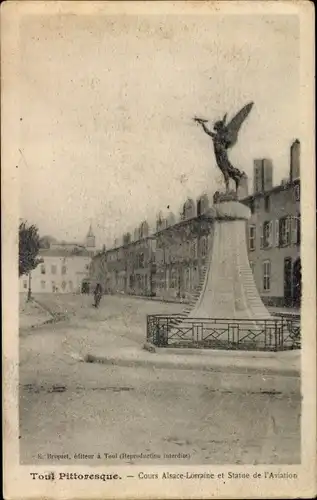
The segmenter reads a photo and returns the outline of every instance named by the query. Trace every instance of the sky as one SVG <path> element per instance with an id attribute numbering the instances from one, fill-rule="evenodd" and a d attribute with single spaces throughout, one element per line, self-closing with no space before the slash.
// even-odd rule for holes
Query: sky
<path id="1" fill-rule="evenodd" d="M 230 152 L 230 159 L 235 166 L 246 172 L 251 184 L 254 158 L 272 158 L 274 166 L 274 185 L 289 173 L 289 149 L 293 140 L 299 138 L 299 33 L 298 18 L 294 16 L 256 16 L 211 14 L 203 16 L 184 15 L 112 16 L 62 15 L 25 17 L 20 27 L 21 51 L 19 85 L 20 217 L 38 225 L 41 235 L 47 234 L 69 241 L 84 240 L 91 220 L 99 248 L 104 244 L 109 246 L 126 231 L 132 231 L 145 219 L 153 226 L 158 211 L 179 213 L 186 198 L 196 198 L 204 192 L 211 195 L 223 185 L 222 176 L 216 165 L 211 140 L 192 119 L 195 114 L 215 122 L 227 112 L 230 119 L 246 102 L 254 101 L 254 107 L 240 131 L 238 143 Z"/>

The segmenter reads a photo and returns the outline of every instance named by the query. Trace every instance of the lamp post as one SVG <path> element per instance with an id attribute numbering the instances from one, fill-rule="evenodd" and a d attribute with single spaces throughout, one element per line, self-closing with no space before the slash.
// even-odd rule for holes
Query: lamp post
<path id="1" fill-rule="evenodd" d="M 30 301 L 32 297 L 31 284 L 31 270 L 28 275 L 29 280 L 28 281 L 28 290 L 27 299 L 28 303 Z"/>

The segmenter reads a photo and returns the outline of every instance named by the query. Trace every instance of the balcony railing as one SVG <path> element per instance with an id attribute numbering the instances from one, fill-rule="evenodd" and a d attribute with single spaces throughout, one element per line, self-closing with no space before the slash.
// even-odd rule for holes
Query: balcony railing
<path id="1" fill-rule="evenodd" d="M 300 327 L 299 318 L 286 317 L 276 317 L 264 320 L 252 320 L 248 319 L 230 320 L 223 318 L 185 318 L 180 315 L 147 315 L 147 341 L 158 347 L 199 348 L 236 350 L 277 351 L 301 348 Z"/>

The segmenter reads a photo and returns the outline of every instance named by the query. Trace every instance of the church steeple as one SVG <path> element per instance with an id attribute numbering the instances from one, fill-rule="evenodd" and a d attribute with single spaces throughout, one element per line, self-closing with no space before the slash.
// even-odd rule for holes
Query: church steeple
<path id="1" fill-rule="evenodd" d="M 95 247 L 95 236 L 92 229 L 92 224 L 90 221 L 90 224 L 88 232 L 86 238 L 86 247 L 89 248 L 94 249 Z"/>

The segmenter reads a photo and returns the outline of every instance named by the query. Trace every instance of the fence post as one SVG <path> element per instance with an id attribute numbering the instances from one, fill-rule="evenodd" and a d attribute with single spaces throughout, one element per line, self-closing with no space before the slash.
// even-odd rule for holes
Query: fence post
<path id="1" fill-rule="evenodd" d="M 284 318 L 282 318 L 281 336 L 281 339 L 280 346 L 283 351 L 284 339 Z"/>

